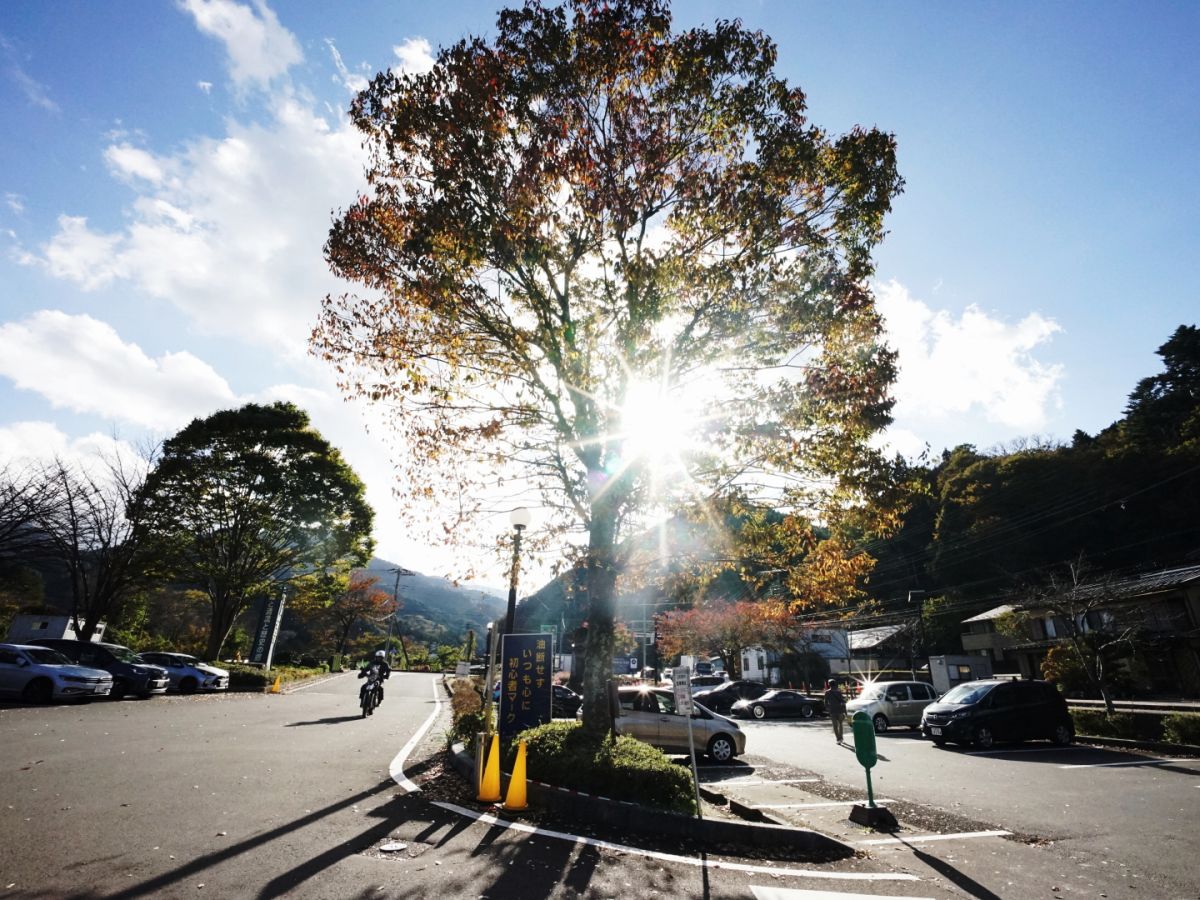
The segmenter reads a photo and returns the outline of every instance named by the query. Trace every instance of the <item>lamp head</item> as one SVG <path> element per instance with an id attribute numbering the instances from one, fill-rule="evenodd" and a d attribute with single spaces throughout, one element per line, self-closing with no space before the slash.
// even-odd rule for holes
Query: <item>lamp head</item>
<path id="1" fill-rule="evenodd" d="M 531 515 L 528 509 L 524 507 L 518 507 L 511 511 L 510 516 L 510 520 L 515 529 L 519 531 L 527 527 L 530 523 L 531 519 Z"/>

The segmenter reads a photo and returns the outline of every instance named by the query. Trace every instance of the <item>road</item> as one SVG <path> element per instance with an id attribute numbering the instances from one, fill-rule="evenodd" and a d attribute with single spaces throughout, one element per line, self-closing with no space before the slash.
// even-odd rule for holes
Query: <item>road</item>
<path id="1" fill-rule="evenodd" d="M 754 898 L 758 900 L 882 897 L 1088 896 L 1083 883 L 1058 885 L 1057 870 L 1070 862 L 1054 848 L 1032 848 L 1014 841 L 962 841 L 953 851 L 873 848 L 869 857 L 818 866 L 640 852 L 526 827 L 524 831 L 481 817 L 477 804 L 459 811 L 425 792 L 410 794 L 401 783 L 435 775 L 449 714 L 432 676 L 399 673 L 389 681 L 386 703 L 368 720 L 356 715 L 357 681 L 346 675 L 284 695 L 230 695 L 96 703 L 88 706 L 0 707 L 3 777 L 0 787 L 0 897 L 64 898 L 183 897 L 413 898 L 668 897 Z M 819 727 L 754 723 L 750 745 L 760 772 L 789 767 L 793 743 L 822 739 Z M 1121 879 L 1094 879 L 1085 883 L 1111 885 L 1109 896 L 1171 897 L 1149 873 L 1144 893 L 1121 893 Z M 972 758 L 970 762 L 1008 767 L 1013 777 L 1030 766 L 1013 760 Z M 899 763 L 881 777 L 890 792 L 901 788 Z M 835 757 L 824 774 L 834 782 L 844 773 Z M 760 785 L 771 796 L 785 796 L 788 786 Z M 1001 879 L 990 878 L 998 859 L 1007 867 Z M 390 854 L 379 848 L 392 841 L 405 847 Z M 719 775 L 747 773 L 747 767 L 732 767 Z"/>

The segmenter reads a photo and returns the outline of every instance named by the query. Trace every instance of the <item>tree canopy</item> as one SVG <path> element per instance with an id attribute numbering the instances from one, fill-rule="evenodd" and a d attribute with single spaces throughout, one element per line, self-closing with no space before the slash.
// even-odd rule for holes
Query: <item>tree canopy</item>
<path id="1" fill-rule="evenodd" d="M 364 499 L 363 484 L 338 453 L 309 423 L 308 415 L 290 403 L 276 403 L 268 406 L 251 404 L 195 420 L 168 441 L 140 496 L 145 527 L 165 565 L 178 581 L 195 585 L 206 593 L 211 607 L 211 626 L 206 656 L 216 658 L 238 614 L 259 596 L 297 578 L 339 563 L 364 566 L 371 556 L 373 512 Z"/>
<path id="2" fill-rule="evenodd" d="M 894 366 L 867 283 L 886 212 L 901 186 L 892 135 L 862 127 L 834 136 L 807 121 L 805 94 L 775 75 L 775 43 L 733 20 L 675 33 L 663 0 L 574 0 L 553 8 L 533 1 L 500 13 L 493 41 L 472 37 L 439 51 L 433 70 L 422 74 L 380 73 L 356 99 L 350 112 L 369 152 L 368 191 L 336 217 L 325 251 L 334 272 L 366 288 L 366 294 L 328 297 L 313 337 L 314 349 L 335 364 L 349 393 L 392 404 L 409 467 L 403 479 L 422 506 L 454 511 L 448 530 L 502 504 L 515 482 L 532 483 L 555 527 L 579 531 L 590 627 L 584 681 L 584 726 L 602 729 L 613 640 L 613 600 L 622 539 L 664 510 L 734 492 L 748 505 L 769 504 L 803 518 L 831 522 L 884 490 L 889 472 L 867 440 L 888 422 Z"/>

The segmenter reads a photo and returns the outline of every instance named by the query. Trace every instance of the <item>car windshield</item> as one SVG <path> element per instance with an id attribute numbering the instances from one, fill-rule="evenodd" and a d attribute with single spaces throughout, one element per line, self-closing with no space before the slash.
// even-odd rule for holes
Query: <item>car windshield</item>
<path id="1" fill-rule="evenodd" d="M 941 698 L 941 702 L 953 704 L 968 704 L 978 702 L 993 686 L 989 684 L 973 684 L 969 683 L 959 685 L 953 688 Z"/>
<path id="2" fill-rule="evenodd" d="M 30 648 L 23 651 L 32 661 L 43 664 L 60 665 L 68 665 L 72 662 L 66 657 L 57 651 L 49 648 Z"/>
<path id="3" fill-rule="evenodd" d="M 117 659 L 123 662 L 130 663 L 135 663 L 143 662 L 140 657 L 127 647 L 116 645 L 106 645 L 106 649 Z"/>

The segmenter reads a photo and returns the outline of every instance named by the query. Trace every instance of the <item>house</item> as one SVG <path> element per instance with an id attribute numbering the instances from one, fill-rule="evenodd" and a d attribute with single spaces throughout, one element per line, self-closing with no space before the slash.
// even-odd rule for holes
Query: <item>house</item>
<path id="1" fill-rule="evenodd" d="M 1129 693 L 1143 695 L 1200 697 L 1200 564 L 1157 571 L 1081 586 L 1072 594 L 1077 614 L 1064 619 L 1062 604 L 1057 611 L 1018 604 L 1001 605 L 963 621 L 962 638 L 964 652 L 990 656 L 997 672 L 1018 674 L 1024 677 L 1041 677 L 1041 667 L 1049 649 L 1069 639 L 1072 617 L 1081 633 L 1126 630 L 1136 634 L 1134 655 L 1124 662 L 1123 680 Z M 1023 609 L 1027 615 L 1022 635 L 1005 635 L 996 625 L 1010 614 Z"/>

